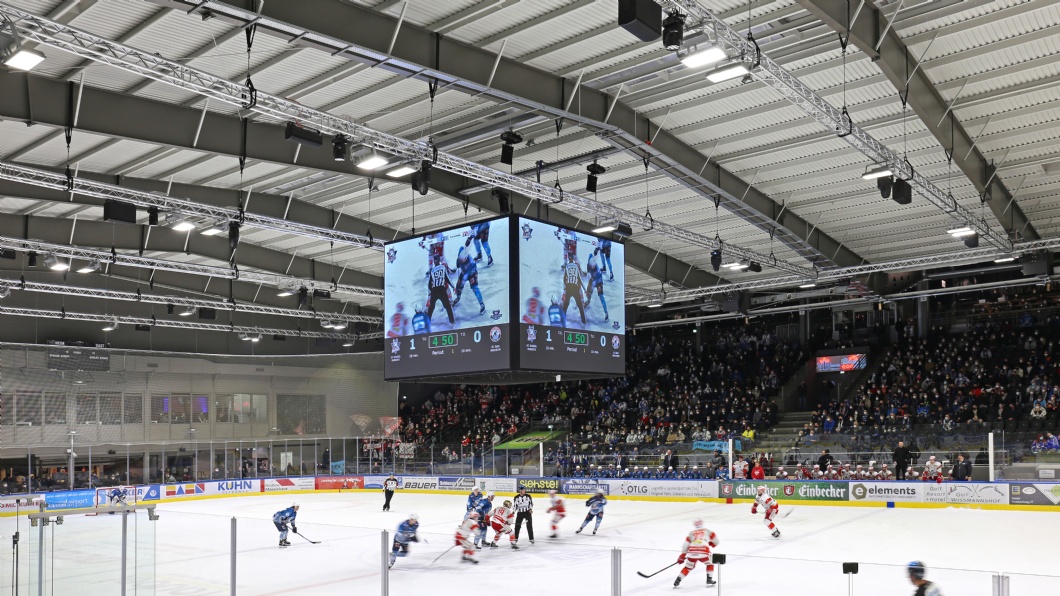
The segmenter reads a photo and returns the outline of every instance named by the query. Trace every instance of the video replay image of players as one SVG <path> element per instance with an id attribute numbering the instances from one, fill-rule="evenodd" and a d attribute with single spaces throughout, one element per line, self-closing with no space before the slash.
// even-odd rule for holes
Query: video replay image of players
<path id="1" fill-rule="evenodd" d="M 625 330 L 624 269 L 624 246 L 611 240 L 520 217 L 519 228 L 520 323 L 611 333 Z"/>
<path id="2" fill-rule="evenodd" d="M 510 239 L 508 218 L 470 223 L 466 226 L 432 233 L 388 244 L 385 251 L 384 273 L 385 297 L 384 301 L 386 336 L 393 338 L 509 323 L 509 305 Z"/>

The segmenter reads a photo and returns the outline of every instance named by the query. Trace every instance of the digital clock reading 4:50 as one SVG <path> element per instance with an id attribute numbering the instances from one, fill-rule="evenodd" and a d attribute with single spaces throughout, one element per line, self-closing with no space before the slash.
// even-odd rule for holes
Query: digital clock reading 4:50
<path id="1" fill-rule="evenodd" d="M 429 336 L 429 346 L 432 348 L 437 348 L 452 347 L 458 345 L 458 337 L 456 333 L 451 333 L 447 334 Z"/>
<path id="2" fill-rule="evenodd" d="M 588 345 L 588 334 L 584 333 L 570 332 L 564 332 L 564 342 L 568 344 L 586 346 Z"/>

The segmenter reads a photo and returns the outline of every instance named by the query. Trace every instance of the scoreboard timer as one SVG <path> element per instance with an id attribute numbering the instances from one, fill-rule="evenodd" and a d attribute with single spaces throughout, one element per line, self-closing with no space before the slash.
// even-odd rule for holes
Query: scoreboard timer
<path id="1" fill-rule="evenodd" d="M 587 346 L 589 341 L 588 334 L 575 332 L 564 332 L 564 343 L 572 345 Z"/>

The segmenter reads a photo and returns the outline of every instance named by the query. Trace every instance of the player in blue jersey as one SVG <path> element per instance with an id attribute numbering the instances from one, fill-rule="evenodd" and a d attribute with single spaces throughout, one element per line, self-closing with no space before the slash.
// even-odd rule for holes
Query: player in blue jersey
<path id="1" fill-rule="evenodd" d="M 586 502 L 586 507 L 590 507 L 587 515 L 576 533 L 580 533 L 594 517 L 596 518 L 593 534 L 596 534 L 600 526 L 604 512 L 604 508 L 607 504 L 607 500 L 602 491 L 598 491 L 595 495 L 589 498 Z"/>
<path id="2" fill-rule="evenodd" d="M 299 504 L 295 503 L 290 507 L 274 514 L 273 521 L 280 533 L 279 540 L 279 546 L 282 547 L 290 546 L 290 542 L 286 540 L 288 533 L 288 525 L 289 523 L 294 533 L 298 533 L 295 523 L 295 519 L 299 508 Z"/>
<path id="3" fill-rule="evenodd" d="M 589 278 L 585 290 L 587 298 L 585 305 L 587 309 L 590 306 L 592 301 L 593 289 L 595 289 L 600 298 L 600 301 L 603 307 L 605 316 L 604 320 L 606 323 L 609 319 L 609 315 L 606 301 L 603 290 L 603 274 L 597 259 L 600 249 L 598 248 L 590 256 L 587 262 L 586 272 Z"/>
<path id="4" fill-rule="evenodd" d="M 108 495 L 108 506 L 127 506 L 128 504 L 126 500 L 128 493 L 127 489 L 121 488 L 113 488 Z"/>
<path id="5" fill-rule="evenodd" d="M 581 287 L 581 281 L 583 274 L 579 263 L 577 262 L 575 254 L 571 253 L 568 256 L 568 260 L 563 269 L 564 293 L 563 301 L 561 307 L 565 319 L 565 314 L 569 306 L 571 299 L 573 299 L 580 312 L 582 325 L 586 323 Z"/>
<path id="6" fill-rule="evenodd" d="M 611 261 L 611 254 L 612 244 L 611 240 L 602 239 L 598 248 L 601 258 L 602 273 L 606 273 L 610 272 L 610 276 L 609 281 L 614 281 L 614 270 Z"/>
<path id="7" fill-rule="evenodd" d="M 565 327 L 565 313 L 560 305 L 560 299 L 554 294 L 550 294 L 551 304 L 548 309 L 549 325 L 557 327 Z"/>
<path id="8" fill-rule="evenodd" d="M 418 522 L 418 517 L 414 514 L 410 514 L 407 520 L 403 521 L 397 528 L 394 535 L 392 550 L 389 560 L 389 567 L 393 566 L 398 557 L 404 557 L 408 555 L 409 543 L 419 541 L 417 536 Z"/>
<path id="9" fill-rule="evenodd" d="M 430 320 L 423 311 L 423 307 L 417 304 L 415 308 L 416 313 L 411 320 L 412 330 L 414 334 L 430 334 Z"/>
<path id="10" fill-rule="evenodd" d="M 486 534 L 489 524 L 490 513 L 492 509 L 492 502 L 495 497 L 494 492 L 488 492 L 485 496 L 480 499 L 475 506 L 474 511 L 479 514 L 479 530 L 474 539 L 475 549 L 481 549 L 481 543 L 482 537 Z"/>
<path id="11" fill-rule="evenodd" d="M 469 513 L 474 510 L 477 505 L 478 501 L 482 499 L 481 491 L 478 487 L 474 487 L 469 494 L 467 503 L 466 512 Z M 465 519 L 468 517 L 465 515 Z"/>
<path id="12" fill-rule="evenodd" d="M 436 302 L 441 301 L 443 307 L 446 311 L 451 325 L 455 325 L 455 320 L 449 293 L 452 283 L 449 276 L 453 271 L 444 260 L 443 256 L 434 256 L 433 265 L 427 274 L 429 293 L 427 304 L 427 316 L 428 320 L 432 318 Z"/>
<path id="13" fill-rule="evenodd" d="M 491 266 L 494 261 L 489 243 L 490 222 L 482 222 L 471 225 L 471 229 L 473 236 L 477 255 L 474 261 L 481 261 L 484 248 L 487 258 L 487 267 Z"/>
<path id="14" fill-rule="evenodd" d="M 479 302 L 480 308 L 479 314 L 484 313 L 486 309 L 478 283 L 478 276 L 477 263 L 471 256 L 470 248 L 471 241 L 470 237 L 460 249 L 457 258 L 456 267 L 459 273 L 459 277 L 456 286 L 456 297 L 452 304 L 454 307 L 458 305 L 461 299 L 464 284 L 466 280 Z"/>

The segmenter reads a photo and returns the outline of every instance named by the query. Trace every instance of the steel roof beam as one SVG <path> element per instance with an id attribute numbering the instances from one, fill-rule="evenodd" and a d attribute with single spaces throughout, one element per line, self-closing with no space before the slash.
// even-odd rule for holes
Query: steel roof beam
<path id="1" fill-rule="evenodd" d="M 355 60 L 379 64 L 380 68 L 424 79 L 436 78 L 454 89 L 508 103 L 614 135 L 616 142 L 636 154 L 650 156 L 657 167 L 668 170 L 676 180 L 704 196 L 720 193 L 724 205 L 768 234 L 775 229 L 776 238 L 807 259 L 819 258 L 822 265 L 835 253 L 838 264 L 851 264 L 863 260 L 817 229 L 812 238 L 807 234 L 814 227 L 713 162 L 706 166 L 706 157 L 667 131 L 652 131 L 655 140 L 650 146 L 642 141 L 646 130 L 655 126 L 623 103 L 585 85 L 573 90 L 570 81 L 502 57 L 490 87 L 486 85 L 497 57 L 494 53 L 460 43 L 406 23 L 400 29 L 393 56 L 387 54 L 396 22 L 392 18 L 355 5 L 329 0 L 302 0 L 297 3 L 265 3 L 257 31 L 289 40 L 301 34 L 297 43 L 311 46 Z M 209 8 L 215 16 L 243 24 L 258 14 L 218 2 L 210 2 Z M 203 5 L 202 0 L 148 0 L 154 3 L 183 9 Z M 566 112 L 565 105 L 572 92 L 578 92 L 581 108 L 578 113 Z"/>
<path id="2" fill-rule="evenodd" d="M 848 2 L 844 0 L 797 0 L 800 4 L 841 35 L 849 35 L 849 41 L 867 55 L 878 58 L 875 62 L 900 94 L 907 94 L 908 102 L 924 124 L 948 153 L 949 157 L 968 178 L 990 207 L 995 216 L 1011 238 L 1021 237 L 1028 240 L 1037 240 L 1039 236 L 1003 182 L 996 174 L 996 165 L 985 158 L 953 111 L 951 104 L 944 99 L 919 63 L 917 53 L 910 50 L 896 31 L 880 24 L 887 22 L 884 14 L 872 4 L 867 5 L 865 13 L 848 27 Z"/>

